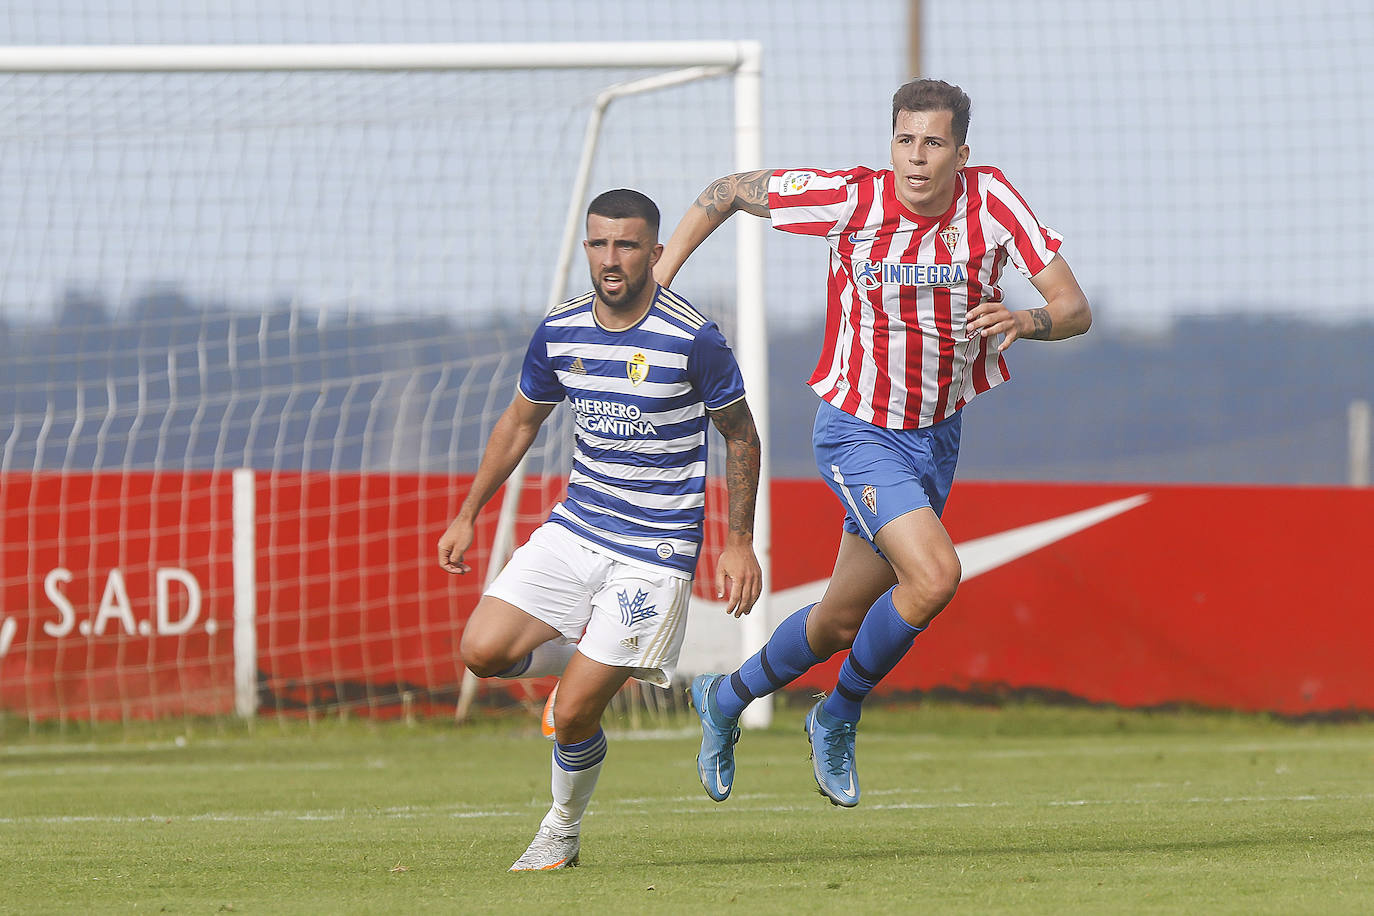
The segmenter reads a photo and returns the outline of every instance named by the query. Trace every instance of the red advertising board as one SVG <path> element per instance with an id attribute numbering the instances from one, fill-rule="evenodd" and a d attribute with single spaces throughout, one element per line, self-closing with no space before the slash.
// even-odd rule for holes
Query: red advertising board
<path id="1" fill-rule="evenodd" d="M 208 472 L 83 474 L 42 472 L 0 475 L 0 707 L 37 718 L 145 718 L 182 713 L 219 713 L 233 710 L 231 515 L 229 474 Z"/>
<path id="2" fill-rule="evenodd" d="M 1018 557 L 1011 545 L 985 559 L 997 564 L 970 577 L 969 560 L 959 592 L 879 690 L 918 691 L 946 688 L 976 692 L 1032 689 L 1133 708 L 1175 704 L 1297 714 L 1374 710 L 1374 613 L 1366 564 L 1374 549 L 1374 489 L 961 482 L 956 484 L 944 520 L 962 556 L 970 544 L 1141 496 L 1139 503 Z M 837 532 L 840 512 L 821 483 L 785 482 L 775 492 L 775 532 L 815 529 L 818 516 Z M 774 540 L 774 587 L 781 589 L 813 577 L 805 571 L 821 559 L 815 544 L 785 538 Z M 802 684 L 827 689 L 833 685 L 839 657 L 805 675 Z"/>
<path id="3" fill-rule="evenodd" d="M 964 581 L 955 599 L 879 689 L 885 691 L 1041 692 L 1130 707 L 1182 704 L 1298 715 L 1374 710 L 1373 615 L 1363 563 L 1374 550 L 1374 491 L 1328 488 L 960 482 L 944 518 L 964 562 Z M 52 474 L 0 475 L 0 708 L 38 718 L 132 718 L 234 711 L 233 494 L 229 472 Z M 257 693 L 266 711 L 342 703 L 365 712 L 393 712 L 404 696 L 421 708 L 451 705 L 462 677 L 457 644 L 487 569 L 479 551 L 475 574 L 455 578 L 436 567 L 435 542 L 454 512 L 467 481 L 440 475 L 256 473 L 253 517 Z M 780 593 L 827 577 L 842 515 L 828 489 L 818 481 L 778 481 L 773 489 L 773 586 Z M 835 658 L 804 676 L 798 687 L 830 688 L 841 659 Z M 478 538 L 489 543 L 495 507 L 483 514 Z M 541 516 L 532 495 L 521 535 Z M 774 621 L 793 608 L 774 606 Z"/>

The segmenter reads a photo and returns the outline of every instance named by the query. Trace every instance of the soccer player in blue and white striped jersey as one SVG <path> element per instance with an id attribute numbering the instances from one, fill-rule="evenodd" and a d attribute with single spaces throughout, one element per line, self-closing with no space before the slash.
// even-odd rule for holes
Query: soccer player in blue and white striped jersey
<path id="1" fill-rule="evenodd" d="M 536 328 L 526 354 L 516 396 L 495 426 L 463 507 L 438 543 L 440 566 L 464 574 L 477 513 L 507 479 L 556 405 L 566 399 L 576 415 L 574 457 L 566 497 L 488 587 L 464 630 L 461 649 L 464 664 L 478 676 L 523 677 L 562 674 L 554 707 L 553 805 L 514 872 L 576 866 L 580 848 L 580 825 L 606 754 L 606 740 L 599 721 L 610 699 L 630 677 L 665 686 L 671 681 L 680 651 L 704 519 L 708 418 L 725 438 L 730 530 L 717 567 L 716 590 L 735 617 L 749 612 L 761 592 L 762 574 L 751 543 L 760 458 L 759 442 L 737 364 L 719 329 L 681 296 L 655 283 L 651 272 L 663 249 L 658 243 L 659 211 L 649 197 L 622 188 L 599 195 L 588 208 L 585 244 L 594 290 L 555 307 Z"/>

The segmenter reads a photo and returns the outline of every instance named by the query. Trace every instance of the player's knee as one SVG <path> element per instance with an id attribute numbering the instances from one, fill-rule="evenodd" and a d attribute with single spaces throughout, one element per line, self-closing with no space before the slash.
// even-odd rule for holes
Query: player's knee
<path id="1" fill-rule="evenodd" d="M 846 618 L 832 622 L 825 633 L 822 647 L 813 647 L 813 651 L 818 657 L 827 658 L 835 653 L 852 647 L 859 628 L 859 623 Z"/>
<path id="2" fill-rule="evenodd" d="M 929 603 L 937 612 L 945 607 L 954 597 L 962 577 L 962 567 L 957 555 L 952 554 L 933 565 L 929 587 Z"/>
<path id="3" fill-rule="evenodd" d="M 817 658 L 824 660 L 838 652 L 849 649 L 853 644 L 867 607 L 840 608 L 830 605 L 823 599 L 812 611 L 808 621 L 806 635 L 808 646 Z"/>
<path id="4" fill-rule="evenodd" d="M 585 740 L 595 734 L 599 727 L 603 710 L 590 708 L 581 703 L 565 702 L 561 693 L 555 702 L 554 717 L 557 739 L 560 743 L 569 744 Z"/>
<path id="5" fill-rule="evenodd" d="M 511 667 L 512 661 L 505 647 L 495 641 L 485 638 L 479 633 L 472 630 L 465 630 L 460 646 L 460 655 L 464 665 L 477 677 L 494 677 Z"/>
<path id="6" fill-rule="evenodd" d="M 948 557 L 933 558 L 913 574 L 906 577 L 894 597 L 894 603 L 902 617 L 915 626 L 925 626 L 953 600 L 961 579 L 962 569 L 957 556 L 951 553 Z"/>

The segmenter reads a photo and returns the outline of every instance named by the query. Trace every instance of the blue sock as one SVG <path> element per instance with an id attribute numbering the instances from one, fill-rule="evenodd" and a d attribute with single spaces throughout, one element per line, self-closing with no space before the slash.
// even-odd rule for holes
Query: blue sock
<path id="1" fill-rule="evenodd" d="M 567 745 L 555 743 L 554 759 L 558 766 L 566 771 L 577 771 L 589 769 L 602 762 L 606 755 L 607 747 L 606 738 L 602 729 L 598 728 L 597 732 L 591 737 L 582 741 Z"/>
<path id="2" fill-rule="evenodd" d="M 823 660 L 815 655 L 806 639 L 806 620 L 814 604 L 800 609 L 781 623 L 774 631 L 764 648 L 749 659 L 734 673 L 720 682 L 713 698 L 718 710 L 726 718 L 735 719 L 752 700 L 775 692 Z"/>
<path id="3" fill-rule="evenodd" d="M 892 599 L 893 589 L 889 589 L 877 600 L 867 613 L 858 631 L 848 657 L 842 664 L 836 688 L 825 701 L 823 708 L 828 715 L 857 722 L 861 714 L 861 704 L 879 681 L 897 665 L 911 647 L 915 638 L 924 628 L 913 627 L 898 614 Z"/>
<path id="4" fill-rule="evenodd" d="M 521 677 L 530 667 L 533 660 L 533 652 L 530 652 L 509 667 L 497 673 L 494 677 L 506 679 L 512 679 Z"/>

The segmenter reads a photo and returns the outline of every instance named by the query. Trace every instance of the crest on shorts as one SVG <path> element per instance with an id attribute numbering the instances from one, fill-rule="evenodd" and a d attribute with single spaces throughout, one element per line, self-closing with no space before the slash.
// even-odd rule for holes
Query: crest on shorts
<path id="1" fill-rule="evenodd" d="M 641 352 L 637 352 L 626 363 L 627 376 L 633 385 L 637 386 L 647 378 L 649 367 L 648 358 Z"/>
<path id="2" fill-rule="evenodd" d="M 956 249 L 961 238 L 961 232 L 959 228 L 955 226 L 949 226 L 939 232 L 939 234 L 950 254 L 953 254 Z"/>
<path id="3" fill-rule="evenodd" d="M 647 592 L 638 588 L 635 595 L 632 599 L 625 590 L 621 589 L 617 593 L 623 626 L 630 627 L 639 622 L 657 615 L 656 607 L 652 606 L 645 606 L 649 596 Z"/>
<path id="4" fill-rule="evenodd" d="M 871 485 L 866 485 L 863 489 L 861 495 L 861 500 L 867 509 L 876 516 L 877 513 L 877 495 L 876 488 Z"/>

